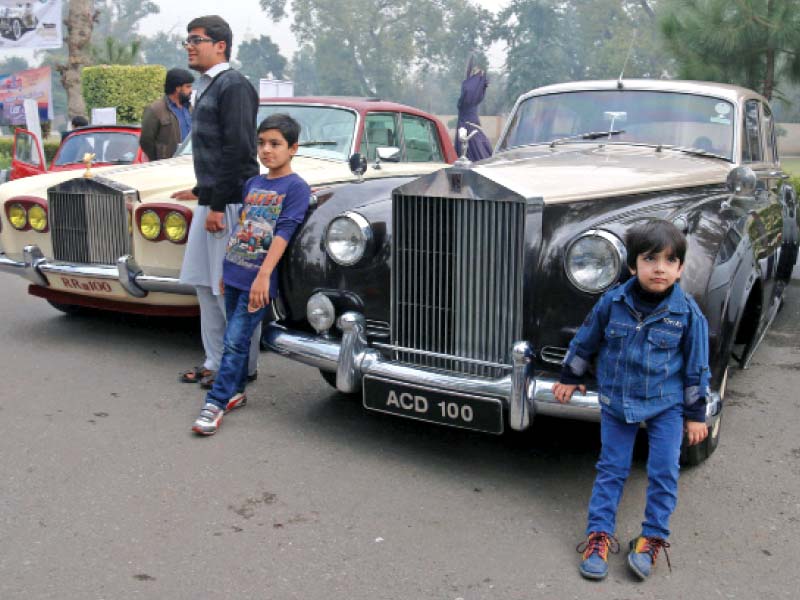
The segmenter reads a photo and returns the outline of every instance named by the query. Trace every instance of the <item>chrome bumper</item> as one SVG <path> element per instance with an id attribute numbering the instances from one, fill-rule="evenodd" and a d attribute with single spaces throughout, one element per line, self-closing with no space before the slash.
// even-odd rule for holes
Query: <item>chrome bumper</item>
<path id="1" fill-rule="evenodd" d="M 177 278 L 146 275 L 138 266 L 132 256 L 128 255 L 119 258 L 116 266 L 110 265 L 78 264 L 51 262 L 44 256 L 38 246 L 32 245 L 24 248 L 22 262 L 11 259 L 4 253 L 0 251 L 0 272 L 14 273 L 27 279 L 34 284 L 43 287 L 49 287 L 48 275 L 91 277 L 91 278 L 117 281 L 132 297 L 143 298 L 150 292 L 159 292 L 186 295 L 195 295 L 194 286 L 182 285 Z"/>
<path id="2" fill-rule="evenodd" d="M 368 346 L 364 330 L 364 316 L 354 312 L 347 312 L 338 321 L 343 333 L 341 342 L 337 339 L 291 330 L 272 322 L 267 326 L 262 338 L 271 350 L 293 360 L 316 367 L 322 370 L 336 373 L 336 388 L 345 393 L 361 392 L 362 378 L 367 375 L 387 378 L 419 386 L 471 395 L 496 397 L 503 400 L 511 428 L 519 431 L 527 429 L 536 414 L 572 419 L 600 421 L 600 406 L 598 393 L 589 390 L 584 394 L 576 391 L 568 404 L 561 404 L 555 399 L 552 390 L 557 380 L 551 377 L 536 376 L 531 365 L 532 350 L 527 342 L 517 342 L 512 350 L 512 373 L 502 378 L 493 380 L 439 371 L 430 371 L 386 359 L 378 352 Z M 707 421 L 710 427 L 718 417 L 721 407 L 718 394 L 712 393 L 707 409 Z"/>

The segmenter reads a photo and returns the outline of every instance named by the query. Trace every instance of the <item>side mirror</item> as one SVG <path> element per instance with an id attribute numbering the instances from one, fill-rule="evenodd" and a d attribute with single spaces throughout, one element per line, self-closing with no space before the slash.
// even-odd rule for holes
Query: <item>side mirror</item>
<path id="1" fill-rule="evenodd" d="M 352 173 L 357 176 L 359 182 L 363 180 L 363 175 L 367 169 L 367 161 L 366 157 L 359 153 L 354 153 L 349 159 L 349 166 Z"/>
<path id="2" fill-rule="evenodd" d="M 392 162 L 400 162 L 400 149 L 397 147 L 376 147 L 376 155 L 381 161 Z"/>

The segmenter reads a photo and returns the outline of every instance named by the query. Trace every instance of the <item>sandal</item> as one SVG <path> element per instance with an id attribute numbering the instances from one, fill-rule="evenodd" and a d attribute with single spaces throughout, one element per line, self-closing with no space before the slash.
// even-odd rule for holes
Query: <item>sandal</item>
<path id="1" fill-rule="evenodd" d="M 216 372 L 207 370 L 205 375 L 200 379 L 200 384 L 201 388 L 209 390 L 213 388 L 214 383 L 216 374 Z"/>
<path id="2" fill-rule="evenodd" d="M 206 378 L 214 375 L 214 372 L 203 367 L 199 367 L 195 366 L 190 370 L 182 373 L 179 377 L 179 381 L 183 383 L 193 383 L 202 382 Z"/>

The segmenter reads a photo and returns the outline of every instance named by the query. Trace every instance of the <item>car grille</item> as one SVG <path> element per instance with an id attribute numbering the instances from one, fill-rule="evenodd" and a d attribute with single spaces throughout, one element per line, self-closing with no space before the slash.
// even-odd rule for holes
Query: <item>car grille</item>
<path id="1" fill-rule="evenodd" d="M 54 258 L 60 261 L 89 264 L 116 264 L 118 258 L 131 252 L 131 246 L 126 199 L 133 192 L 121 189 L 113 182 L 88 179 L 73 179 L 48 189 L 49 215 Z"/>
<path id="2" fill-rule="evenodd" d="M 395 359 L 412 364 L 490 378 L 502 377 L 510 368 L 510 351 L 515 341 L 521 339 L 521 318 L 524 229 L 526 210 L 524 202 L 403 195 L 396 191 L 393 200 L 392 312 L 391 331 Z"/>

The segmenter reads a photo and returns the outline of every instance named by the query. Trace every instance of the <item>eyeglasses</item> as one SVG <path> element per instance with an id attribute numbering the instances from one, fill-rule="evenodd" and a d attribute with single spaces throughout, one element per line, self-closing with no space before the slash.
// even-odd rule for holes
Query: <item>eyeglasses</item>
<path id="1" fill-rule="evenodd" d="M 186 40 L 182 41 L 182 46 L 186 48 L 190 46 L 195 47 L 202 43 L 207 42 L 216 42 L 212 38 L 199 36 L 200 35 L 192 35 L 194 36 L 189 36 Z"/>

